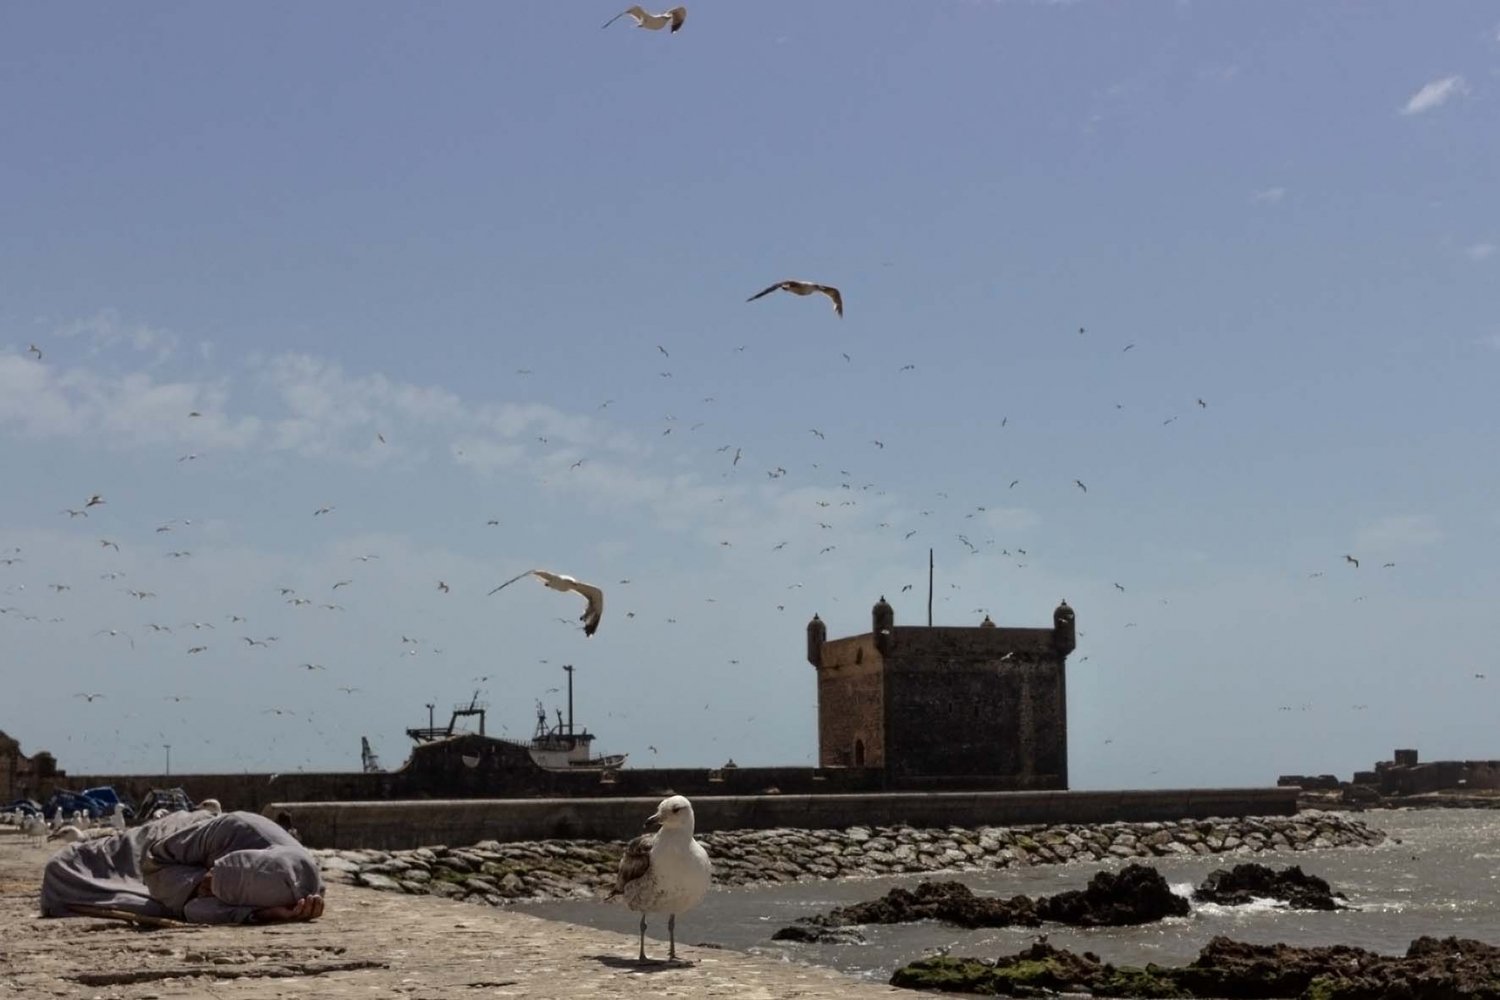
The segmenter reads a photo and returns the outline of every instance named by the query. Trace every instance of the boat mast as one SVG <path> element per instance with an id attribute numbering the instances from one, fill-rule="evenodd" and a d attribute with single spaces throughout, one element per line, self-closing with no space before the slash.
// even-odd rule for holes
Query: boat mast
<path id="1" fill-rule="evenodd" d="M 563 668 L 567 673 L 568 709 L 568 713 L 567 734 L 571 736 L 574 731 L 573 681 L 573 673 L 575 669 L 573 665 L 564 665 Z"/>

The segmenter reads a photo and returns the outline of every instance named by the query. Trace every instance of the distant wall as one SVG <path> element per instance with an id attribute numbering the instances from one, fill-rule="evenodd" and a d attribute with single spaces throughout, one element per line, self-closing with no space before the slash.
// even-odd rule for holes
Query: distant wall
<path id="1" fill-rule="evenodd" d="M 181 786 L 192 799 L 217 798 L 226 810 L 262 811 L 272 801 L 382 801 L 387 800 L 642 797 L 657 799 L 673 793 L 691 796 L 757 795 L 773 790 L 786 795 L 872 792 L 903 790 L 992 790 L 1010 786 L 1008 776 L 898 779 L 880 769 L 808 768 L 725 768 L 623 769 L 606 778 L 599 772 L 561 773 L 532 769 L 503 772 L 457 765 L 373 774 L 354 772 L 325 773 L 152 775 L 72 775 L 56 786 L 76 790 L 106 784 L 136 803 L 151 789 Z"/>
<path id="2" fill-rule="evenodd" d="M 1386 794 L 1405 795 L 1454 790 L 1500 789 L 1500 761 L 1433 761 L 1409 766 L 1392 765 L 1380 767 L 1377 772 L 1381 791 Z"/>
<path id="3" fill-rule="evenodd" d="M 104 785 L 113 786 L 117 793 L 134 803 L 139 803 L 152 788 L 181 787 L 194 802 L 216 797 L 226 810 L 261 811 L 265 804 L 276 799 L 378 799 L 399 797 L 395 783 L 383 780 L 393 775 L 349 773 L 291 773 L 280 775 L 233 773 L 226 774 L 162 775 L 110 775 L 70 776 L 55 786 L 75 790 Z"/>
<path id="4" fill-rule="evenodd" d="M 15 799 L 25 797 L 40 799 L 50 792 L 50 783 L 65 774 L 58 770 L 53 755 L 45 751 L 39 751 L 29 757 L 21 752 L 19 742 L 0 730 L 0 805 L 7 804 Z"/>
<path id="5" fill-rule="evenodd" d="M 1122 791 L 978 792 L 707 796 L 693 799 L 699 830 L 792 828 L 816 829 L 905 824 L 928 827 L 1158 821 L 1260 815 L 1290 815 L 1296 812 L 1296 789 L 1283 788 Z M 305 843 L 310 847 L 400 849 L 439 844 L 460 845 L 489 839 L 501 841 L 559 839 L 625 840 L 638 834 L 658 803 L 656 797 L 358 802 L 274 801 L 261 810 L 270 816 L 283 809 L 290 812 Z"/>

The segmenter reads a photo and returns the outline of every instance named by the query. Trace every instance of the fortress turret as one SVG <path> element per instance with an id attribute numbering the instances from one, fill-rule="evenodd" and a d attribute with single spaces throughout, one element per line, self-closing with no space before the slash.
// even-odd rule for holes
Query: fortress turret
<path id="1" fill-rule="evenodd" d="M 823 645 L 827 637 L 826 626 L 816 613 L 807 625 L 807 658 L 810 664 L 819 669 L 823 662 Z"/>
<path id="2" fill-rule="evenodd" d="M 883 654 L 889 654 L 893 646 L 894 640 L 894 611 L 883 595 L 872 609 L 872 627 L 876 648 Z"/>
<path id="3" fill-rule="evenodd" d="M 1053 643 L 1056 649 L 1065 656 L 1073 651 L 1076 647 L 1075 615 L 1073 610 L 1064 599 L 1054 611 Z"/>

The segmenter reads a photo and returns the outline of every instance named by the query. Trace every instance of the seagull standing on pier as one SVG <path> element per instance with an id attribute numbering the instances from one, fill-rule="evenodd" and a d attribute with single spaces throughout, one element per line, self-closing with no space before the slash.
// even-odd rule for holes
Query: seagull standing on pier
<path id="1" fill-rule="evenodd" d="M 675 962 L 675 915 L 697 905 L 708 891 L 712 875 L 712 866 L 707 852 L 694 838 L 695 816 L 689 800 L 678 794 L 663 800 L 645 825 L 660 827 L 656 832 L 641 835 L 629 843 L 621 860 L 614 889 L 607 898 L 622 895 L 629 909 L 641 913 L 639 962 L 648 962 L 644 947 L 648 913 L 668 912 L 669 950 L 668 961 Z"/>
<path id="2" fill-rule="evenodd" d="M 522 573 L 504 582 L 488 593 L 492 595 L 528 575 L 535 576 L 549 588 L 562 592 L 573 591 L 583 595 L 587 601 L 585 611 L 580 617 L 586 635 L 592 636 L 598 628 L 603 609 L 603 594 L 600 588 L 580 581 L 573 577 L 540 569 L 533 569 Z"/>

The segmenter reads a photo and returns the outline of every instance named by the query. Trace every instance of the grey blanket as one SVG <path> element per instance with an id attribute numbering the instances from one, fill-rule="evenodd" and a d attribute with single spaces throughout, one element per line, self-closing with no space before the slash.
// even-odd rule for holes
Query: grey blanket
<path id="1" fill-rule="evenodd" d="M 197 923 L 242 923 L 258 908 L 291 904 L 303 896 L 323 893 L 323 886 L 315 860 L 297 841 L 271 820 L 250 812 L 213 813 L 197 812 L 174 814 L 107 838 L 77 842 L 59 851 L 46 865 L 41 892 L 42 916 L 75 916 L 74 903 L 113 908 L 148 916 L 171 917 Z M 199 884 L 210 870 L 214 871 L 214 896 L 194 896 Z"/>

